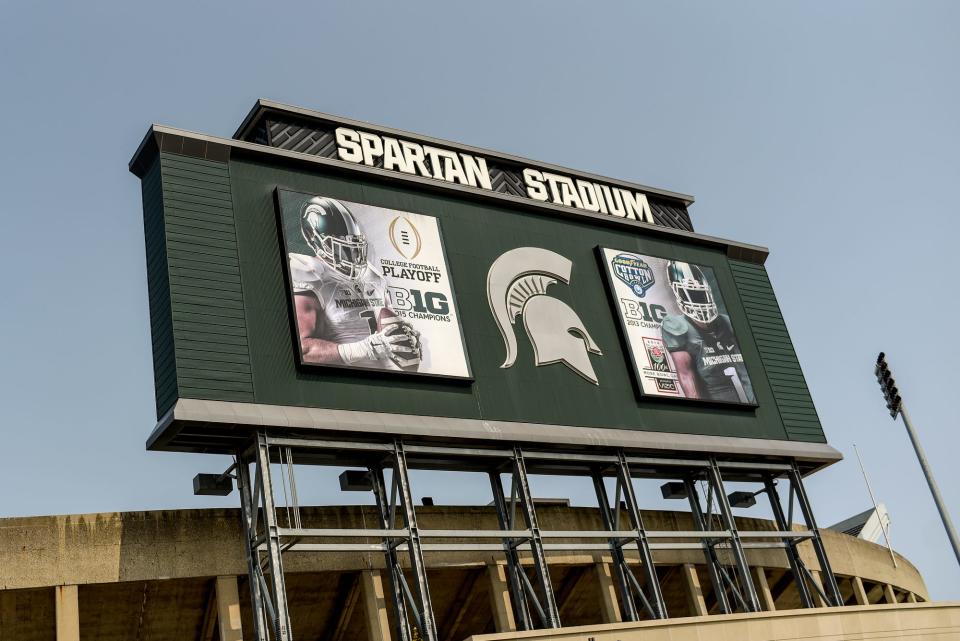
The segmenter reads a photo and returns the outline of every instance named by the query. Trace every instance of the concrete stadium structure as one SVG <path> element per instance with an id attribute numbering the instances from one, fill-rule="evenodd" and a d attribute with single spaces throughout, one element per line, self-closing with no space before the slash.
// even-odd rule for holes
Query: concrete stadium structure
<path id="1" fill-rule="evenodd" d="M 240 511 L 231 508 L 11 518 L 0 520 L 0 639 L 24 641 L 127 640 L 252 640 L 253 632 Z M 960 606 L 931 603 L 922 578 L 914 566 L 898 554 L 895 568 L 887 548 L 825 529 L 822 536 L 847 607 L 802 611 L 784 550 L 748 549 L 750 567 L 762 601 L 764 613 L 719 615 L 701 550 L 654 550 L 654 556 L 670 619 L 626 624 L 621 621 L 608 553 L 551 551 L 547 556 L 564 628 L 516 633 L 502 553 L 427 552 L 426 559 L 440 638 L 454 640 L 491 634 L 490 639 L 671 639 L 782 638 L 774 630 L 812 630 L 811 625 L 849 631 L 897 628 L 883 638 L 957 638 L 960 633 Z M 383 553 L 289 553 L 283 557 L 295 639 L 301 640 L 391 639 L 391 603 L 384 590 Z M 485 506 L 423 506 L 416 509 L 422 529 L 486 530 L 498 528 L 495 509 Z M 306 527 L 365 528 L 377 519 L 372 505 L 300 508 Z M 600 530 L 598 509 L 541 504 L 537 510 L 544 531 Z M 683 532 L 692 529 L 689 512 L 644 511 L 643 516 L 650 530 Z M 737 517 L 738 528 L 775 532 L 774 522 Z M 808 541 L 799 548 L 810 569 L 818 567 Z"/>

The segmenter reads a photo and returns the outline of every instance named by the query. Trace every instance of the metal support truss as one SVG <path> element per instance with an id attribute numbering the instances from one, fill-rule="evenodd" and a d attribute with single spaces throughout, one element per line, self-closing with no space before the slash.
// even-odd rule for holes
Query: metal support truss
<path id="1" fill-rule="evenodd" d="M 494 470 L 489 473 L 494 500 L 501 528 L 504 532 L 503 547 L 506 556 L 510 590 L 517 625 L 523 630 L 535 629 L 530 611 L 532 605 L 543 628 L 560 628 L 559 612 L 548 570 L 540 528 L 537 518 L 523 454 L 520 448 L 515 447 L 510 461 L 511 475 L 511 491 L 508 505 L 505 495 L 500 470 Z M 539 590 L 535 588 L 521 563 L 518 548 L 522 545 L 528 546 L 532 558 L 535 578 Z M 519 503 L 527 530 L 521 533 L 516 531 L 516 512 Z"/>
<path id="2" fill-rule="evenodd" d="M 438 636 L 430 594 L 420 537 L 410 485 L 407 463 L 402 441 L 395 441 L 391 459 L 393 470 L 393 496 L 398 497 L 406 535 L 395 540 L 387 547 L 391 547 L 398 542 L 406 543 L 410 565 L 413 576 L 415 597 L 411 593 L 401 569 L 392 550 L 385 553 L 389 572 L 400 584 L 409 607 L 408 614 L 413 613 L 413 619 L 420 633 L 420 638 L 424 641 L 436 641 Z M 388 525 L 393 526 L 393 507 L 395 503 L 392 496 L 389 508 L 391 521 Z"/>
<path id="3" fill-rule="evenodd" d="M 795 462 L 788 473 L 790 480 L 792 494 L 796 496 L 807 529 L 813 535 L 810 539 L 821 570 L 821 578 L 825 592 L 824 601 L 830 605 L 837 606 L 843 606 L 843 600 L 834 574 L 825 550 L 822 541 L 803 483 L 801 474 Z M 815 588 L 819 589 L 815 582 L 811 582 Z M 809 571 L 804 569 L 809 576 Z"/>
<path id="4" fill-rule="evenodd" d="M 253 448 L 252 461 L 255 467 L 255 481 L 251 485 L 248 465 L 249 461 L 239 458 L 237 467 L 243 517 L 245 547 L 247 551 L 251 600 L 253 606 L 255 631 L 258 641 L 288 641 L 292 638 L 281 552 L 281 536 L 275 508 L 268 441 L 265 434 L 259 433 Z M 264 570 L 264 563 L 269 569 L 268 575 Z"/>
<path id="5" fill-rule="evenodd" d="M 734 559 L 738 580 L 741 590 L 737 590 L 732 582 L 729 583 L 741 604 L 747 612 L 758 612 L 762 610 L 752 579 L 742 541 L 736 525 L 723 483 L 720 469 L 715 459 L 711 459 L 708 471 L 708 478 L 715 494 L 718 510 L 724 526 L 730 535 L 729 542 Z"/>
<path id="6" fill-rule="evenodd" d="M 814 605 L 806 578 L 804 564 L 796 546 L 798 542 L 796 539 L 783 539 L 788 559 L 802 606 L 811 609 Z M 791 529 L 791 525 L 784 514 L 779 494 L 772 476 L 768 474 L 764 478 L 765 490 L 769 498 L 774 519 L 779 530 L 786 531 Z M 791 490 L 791 504 L 793 493 Z"/>
<path id="7" fill-rule="evenodd" d="M 701 541 L 707 566 L 718 605 L 722 613 L 729 614 L 734 611 L 731 607 L 727 592 L 728 583 L 735 591 L 736 588 L 720 562 L 715 546 L 720 539 L 713 539 L 705 536 Z M 697 530 L 706 533 L 712 532 L 712 519 L 708 520 L 704 515 L 694 477 L 690 475 L 684 480 L 687 496 L 691 507 L 692 519 Z"/>
<path id="8" fill-rule="evenodd" d="M 812 605 L 811 590 L 816 590 L 827 603 L 840 604 L 840 597 L 796 464 L 745 462 L 631 456 L 621 449 L 583 453 L 499 447 L 471 448 L 418 444 L 283 437 L 258 432 L 224 475 L 236 468 L 256 641 L 291 641 L 292 634 L 283 567 L 283 554 L 306 552 L 382 552 L 392 606 L 397 641 L 437 641 L 440 635 L 432 607 L 424 553 L 504 553 L 515 621 L 521 630 L 561 627 L 559 611 L 546 560 L 552 552 L 611 553 L 624 618 L 629 621 L 668 617 L 652 554 L 658 549 L 703 550 L 720 610 L 726 612 L 760 610 L 744 550 L 780 548 L 787 552 L 804 606 Z M 409 467 L 487 473 L 500 528 L 495 530 L 431 530 L 419 528 L 409 477 Z M 293 464 L 295 455 L 299 464 L 366 468 L 378 515 L 375 528 L 315 528 L 302 525 Z M 603 531 L 544 531 L 538 522 L 528 468 L 535 473 L 592 477 L 604 527 Z M 696 531 L 652 531 L 645 529 L 634 484 L 634 478 L 683 479 Z M 723 485 L 721 470 L 727 470 L 734 480 L 761 480 L 771 501 L 778 530 L 741 531 L 736 527 Z M 798 554 L 797 543 L 810 538 L 821 567 L 824 589 L 820 588 Z M 790 480 L 790 504 L 786 517 L 775 486 L 777 479 Z M 808 529 L 791 531 L 794 497 L 798 503 Z M 707 482 L 706 512 L 701 502 L 697 484 Z M 641 576 L 639 580 L 626 556 L 639 557 Z M 615 496 L 609 497 L 606 479 L 615 481 Z M 505 492 L 503 477 L 510 474 L 509 493 Z M 283 505 L 277 505 L 274 494 L 282 491 Z M 721 553 L 732 556 L 732 563 L 721 562 Z M 270 468 L 279 465 L 281 473 L 273 476 Z"/>
<path id="9" fill-rule="evenodd" d="M 593 480 L 603 522 L 612 535 L 609 542 L 624 617 L 628 622 L 641 620 L 637 600 L 649 619 L 660 619 L 668 616 L 653 558 L 650 544 L 636 497 L 628 460 L 622 451 L 617 451 L 614 476 L 616 487 L 613 505 L 611 506 L 602 474 L 598 471 L 593 474 Z M 636 545 L 642 565 L 646 589 L 638 581 L 626 561 L 624 547 L 632 543 Z M 620 531 L 621 504 L 625 507 L 632 530 Z"/>

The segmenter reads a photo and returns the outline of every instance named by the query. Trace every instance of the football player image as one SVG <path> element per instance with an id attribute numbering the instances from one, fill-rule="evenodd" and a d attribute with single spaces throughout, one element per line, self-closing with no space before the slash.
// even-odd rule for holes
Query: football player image
<path id="1" fill-rule="evenodd" d="M 739 403 L 755 403 L 754 391 L 729 316 L 720 313 L 715 296 L 702 269 L 696 265 L 678 261 L 670 261 L 667 265 L 668 280 L 682 315 L 672 314 L 666 316 L 662 322 L 661 335 L 675 365 L 680 385 L 685 397 Z"/>
<path id="2" fill-rule="evenodd" d="M 356 218 L 344 204 L 331 198 L 312 197 L 302 207 L 300 213 L 300 230 L 313 255 L 293 253 L 288 254 L 301 355 L 304 363 L 350 365 L 367 368 L 417 370 L 421 362 L 422 347 L 419 333 L 390 309 L 384 278 L 368 260 L 367 240 Z"/>

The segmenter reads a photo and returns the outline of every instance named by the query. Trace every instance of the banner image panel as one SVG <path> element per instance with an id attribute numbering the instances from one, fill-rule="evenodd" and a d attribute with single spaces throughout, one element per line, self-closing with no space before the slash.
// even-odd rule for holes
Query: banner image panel
<path id="1" fill-rule="evenodd" d="M 300 366 L 329 366 L 470 379 L 470 370 L 438 222 L 436 217 L 350 202 L 321 195 L 277 189 L 276 197 L 286 261 L 287 284 Z"/>
<path id="2" fill-rule="evenodd" d="M 712 267 L 681 261 L 600 247 L 604 268 L 639 386 L 644 395 L 666 398 L 677 398 L 753 406 L 757 403 L 751 379 Z"/>

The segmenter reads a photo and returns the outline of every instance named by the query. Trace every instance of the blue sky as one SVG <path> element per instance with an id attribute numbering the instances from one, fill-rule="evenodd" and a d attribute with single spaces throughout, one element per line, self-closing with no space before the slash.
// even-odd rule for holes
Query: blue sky
<path id="1" fill-rule="evenodd" d="M 956 511 L 960 500 L 957 418 L 950 408 L 958 388 L 957 202 L 952 191 L 960 178 L 960 86 L 957 81 L 960 5 L 945 2 L 743 3 L 542 2 L 296 3 L 270 6 L 245 3 L 0 3 L 0 187 L 0 399 L 4 412 L 1 516 L 232 505 L 237 499 L 194 498 L 189 487 L 193 473 L 226 467 L 222 458 L 144 452 L 144 441 L 154 422 L 139 184 L 125 166 L 152 121 L 228 137 L 259 96 L 696 195 L 691 211 L 697 231 L 771 247 L 767 265 L 829 439 L 848 459 L 808 480 L 821 525 L 831 524 L 870 505 L 851 446 L 857 442 L 878 496 L 891 509 L 893 545 L 920 568 L 935 599 L 960 599 L 960 573 L 902 426 L 887 417 L 871 369 L 877 351 L 886 349 L 948 504 Z M 418 492 L 445 501 L 488 500 L 484 484 L 460 481 Z M 317 470 L 308 498 L 324 502 L 350 502 Z M 565 493 L 587 504 L 590 488 L 553 483 L 540 485 L 545 494 Z"/>

